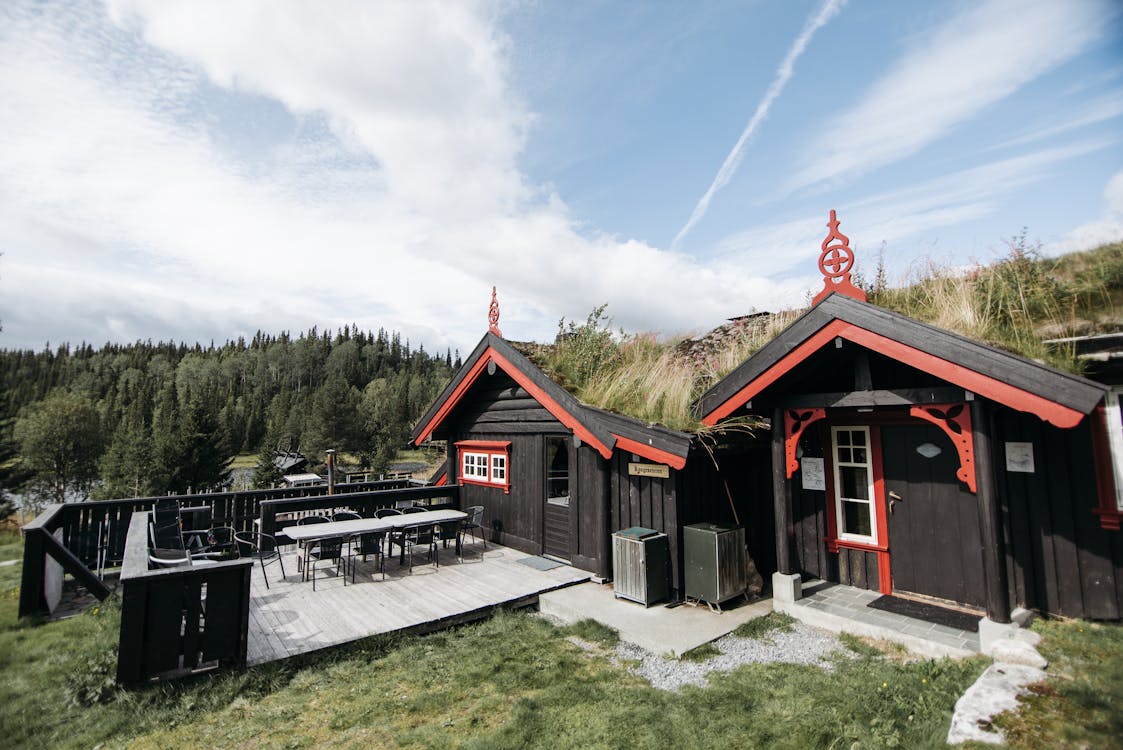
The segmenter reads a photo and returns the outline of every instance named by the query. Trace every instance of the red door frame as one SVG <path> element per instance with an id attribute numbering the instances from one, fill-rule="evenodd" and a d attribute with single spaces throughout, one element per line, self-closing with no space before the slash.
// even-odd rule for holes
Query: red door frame
<path id="1" fill-rule="evenodd" d="M 885 485 L 880 427 L 884 425 L 912 425 L 930 423 L 942 428 L 961 458 L 961 469 L 956 478 L 963 482 L 962 470 L 968 468 L 974 473 L 973 460 L 967 466 L 963 456 L 974 453 L 969 422 L 963 437 L 968 445 L 959 445 L 945 426 L 927 416 L 914 416 L 915 409 L 908 413 L 894 411 L 842 414 L 828 414 L 819 424 L 821 444 L 825 446 L 824 455 L 824 470 L 827 492 L 827 547 L 829 552 L 836 553 L 842 548 L 876 553 L 878 562 L 878 591 L 883 594 L 892 594 L 891 558 L 888 528 L 888 508 Z M 878 543 L 873 545 L 839 539 L 834 482 L 834 449 L 831 427 L 868 427 L 870 434 L 871 470 L 873 477 L 875 518 Z M 967 483 L 972 492 L 976 490 L 973 481 Z"/>

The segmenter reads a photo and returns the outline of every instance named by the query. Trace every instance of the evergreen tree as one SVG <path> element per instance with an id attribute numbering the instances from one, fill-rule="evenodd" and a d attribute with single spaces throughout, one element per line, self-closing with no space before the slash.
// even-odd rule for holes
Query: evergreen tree
<path id="1" fill-rule="evenodd" d="M 55 390 L 45 399 L 24 409 L 14 425 L 14 436 L 19 446 L 21 460 L 32 475 L 27 487 L 32 506 L 40 507 L 45 502 L 61 503 L 74 496 L 86 500 L 98 475 L 98 460 L 103 450 L 103 435 L 100 415 L 92 401 L 84 395 Z"/>

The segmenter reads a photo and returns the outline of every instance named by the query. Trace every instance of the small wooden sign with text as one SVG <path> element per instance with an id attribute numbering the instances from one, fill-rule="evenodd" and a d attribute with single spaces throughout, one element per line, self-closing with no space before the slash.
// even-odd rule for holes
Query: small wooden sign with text
<path id="1" fill-rule="evenodd" d="M 629 463 L 628 468 L 629 475 L 636 476 L 659 478 L 669 478 L 669 466 L 661 464 L 639 463 Z"/>

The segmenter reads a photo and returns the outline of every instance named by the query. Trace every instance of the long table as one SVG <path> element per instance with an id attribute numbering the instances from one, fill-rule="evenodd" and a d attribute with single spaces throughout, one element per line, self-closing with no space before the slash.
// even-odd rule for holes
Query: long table
<path id="1" fill-rule="evenodd" d="M 397 531 L 438 524 L 442 522 L 467 519 L 468 513 L 451 509 L 439 509 L 414 513 L 406 513 L 378 518 L 366 518 L 291 526 L 285 529 L 285 535 L 298 544 L 304 544 L 305 556 L 304 572 L 307 576 L 308 551 L 313 545 L 307 543 L 326 539 L 343 538 L 359 534 L 386 531 Z M 404 546 L 401 554 L 404 560 Z"/>

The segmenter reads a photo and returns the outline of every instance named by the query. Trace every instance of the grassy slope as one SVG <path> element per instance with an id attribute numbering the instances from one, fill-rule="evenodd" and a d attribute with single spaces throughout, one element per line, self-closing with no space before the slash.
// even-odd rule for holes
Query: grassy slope
<path id="1" fill-rule="evenodd" d="M 424 637 L 368 639 L 352 646 L 265 667 L 128 691 L 111 686 L 119 613 L 113 602 L 69 620 L 36 626 L 15 622 L 19 565 L 0 567 L 0 738 L 10 748 L 140 747 L 162 750 L 179 747 L 295 748 L 304 747 L 445 747 L 452 748 L 703 747 L 941 747 L 954 702 L 984 667 L 984 660 L 906 661 L 873 648 L 852 649 L 859 655 L 838 660 L 833 670 L 787 665 L 751 665 L 712 678 L 710 686 L 669 693 L 656 690 L 609 659 L 604 645 L 583 649 L 564 638 L 571 633 L 599 644 L 612 644 L 611 634 L 589 623 L 563 631 L 529 616 L 508 613 L 478 624 Z M 1053 676 L 1017 716 L 1001 718 L 1014 747 L 1110 747 L 1123 733 L 1123 626 L 1048 622 L 1039 624 Z M 763 637 L 784 621 L 770 617 L 746 636 Z M 0 558 L 18 556 L 18 545 L 3 537 Z"/>
<path id="2" fill-rule="evenodd" d="M 677 694 L 658 691 L 609 660 L 602 645 L 587 651 L 565 639 L 566 632 L 526 615 L 504 614 L 482 623 L 421 638 L 371 639 L 345 648 L 261 668 L 128 691 L 111 686 L 119 613 L 113 603 L 68 620 L 36 626 L 15 623 L 19 565 L 0 568 L 0 734 L 9 748 L 175 747 L 448 747 L 452 748 L 597 747 L 827 747 L 940 746 L 955 699 L 983 668 L 980 660 L 899 663 L 878 658 L 842 659 L 834 671 L 790 665 L 749 666 L 715 678 L 708 688 L 688 688 Z M 573 633 L 598 642 L 612 641 L 589 624 Z"/>

